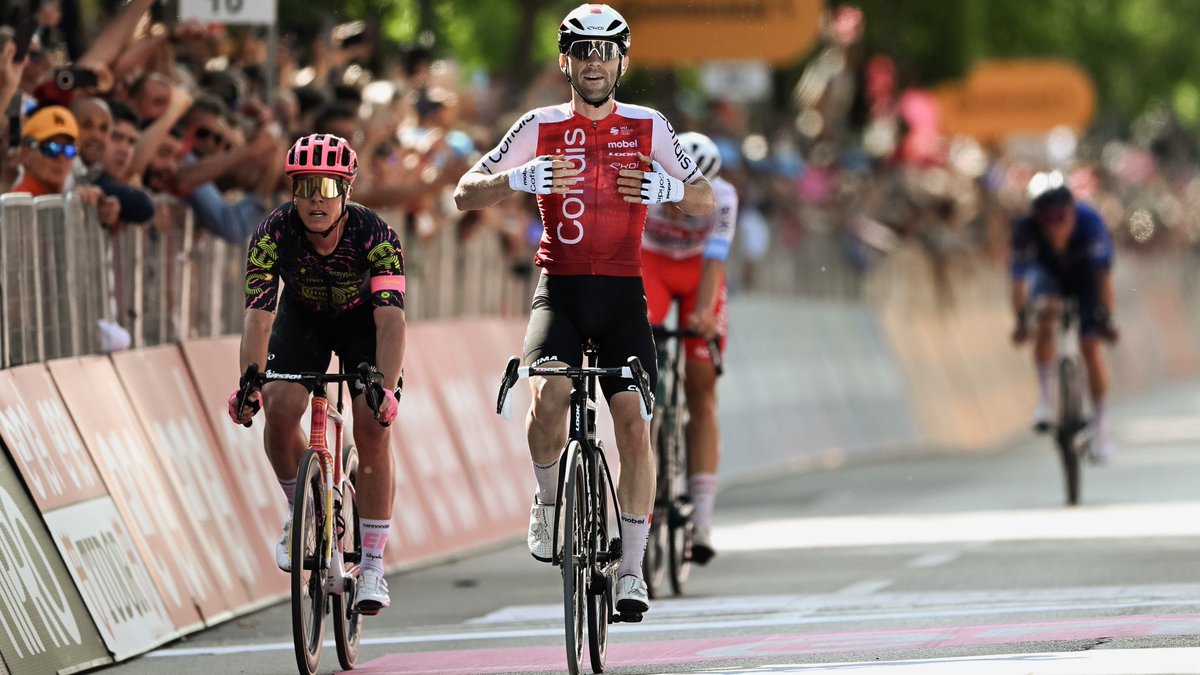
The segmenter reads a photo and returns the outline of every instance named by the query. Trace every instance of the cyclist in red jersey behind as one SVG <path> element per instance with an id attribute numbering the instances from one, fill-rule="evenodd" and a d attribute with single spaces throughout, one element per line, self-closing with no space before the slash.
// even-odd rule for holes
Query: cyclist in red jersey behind
<path id="1" fill-rule="evenodd" d="M 684 385 L 689 416 L 687 431 L 689 490 L 694 506 L 693 518 L 694 530 L 691 559 L 702 566 L 716 554 L 711 541 L 711 524 L 716 492 L 720 444 L 717 416 L 716 376 L 708 339 L 717 338 L 722 351 L 728 326 L 724 269 L 734 235 L 739 197 L 734 186 L 717 176 L 722 163 L 718 149 L 711 139 L 695 131 L 679 135 L 679 141 L 712 185 L 716 207 L 712 216 L 686 217 L 676 208 L 651 207 L 646 220 L 642 252 L 643 276 L 651 325 L 664 323 L 674 298 L 680 300 L 678 324 L 702 336 L 683 340 L 686 357 Z"/>
<path id="2" fill-rule="evenodd" d="M 395 392 L 401 373 L 405 331 L 404 299 L 405 281 L 401 245 L 393 229 L 371 210 L 348 201 L 358 166 L 356 154 L 343 138 L 322 133 L 300 138 L 287 153 L 286 172 L 293 182 L 293 200 L 268 215 L 254 232 L 249 248 L 246 275 L 246 307 L 240 351 L 239 373 L 251 363 L 266 364 L 267 373 L 325 372 L 334 350 L 351 369 L 366 360 L 383 374 L 383 406 L 378 421 L 366 403 L 361 385 L 353 389 L 353 435 L 360 458 L 357 491 L 362 533 L 362 563 L 356 610 L 372 615 L 391 604 L 383 567 L 383 553 L 389 531 L 394 490 L 388 425 L 395 419 L 398 408 Z M 291 570 L 289 547 L 290 521 L 300 459 L 309 443 L 300 419 L 308 409 L 309 392 L 302 384 L 274 380 L 250 396 L 265 409 L 264 442 L 267 454 L 288 502 L 288 516 L 275 551 L 280 570 Z M 237 391 L 229 398 L 229 413 L 234 422 L 245 423 L 255 412 L 251 409 L 237 410 Z"/>
<path id="3" fill-rule="evenodd" d="M 536 109 L 521 116 L 497 145 L 460 179 L 454 198 L 460 210 L 489 207 L 517 192 L 536 194 L 544 229 L 535 263 L 544 271 L 534 295 L 524 349 L 524 364 L 548 367 L 582 366 L 582 342 L 589 338 L 598 343 L 600 367 L 623 366 L 628 356 L 637 356 L 655 381 L 656 352 L 648 320 L 641 274 L 641 238 L 648 204 L 671 203 L 690 216 L 710 213 L 713 207 L 712 189 L 680 145 L 670 124 L 661 114 L 648 108 L 616 102 L 612 96 L 628 65 L 630 30 L 622 16 L 605 4 L 583 4 L 569 13 L 558 28 L 559 66 L 572 88 L 570 103 Z M 613 418 L 621 468 L 618 495 L 622 508 L 620 527 L 624 553 L 618 572 L 616 611 L 644 614 L 649 601 L 641 570 L 655 493 L 655 470 L 647 424 L 640 418 L 639 396 L 617 377 L 600 381 Z M 537 490 L 531 510 L 528 546 L 537 560 L 550 561 L 559 454 L 565 443 L 571 382 L 565 378 L 532 378 L 533 402 L 526 422 Z"/>

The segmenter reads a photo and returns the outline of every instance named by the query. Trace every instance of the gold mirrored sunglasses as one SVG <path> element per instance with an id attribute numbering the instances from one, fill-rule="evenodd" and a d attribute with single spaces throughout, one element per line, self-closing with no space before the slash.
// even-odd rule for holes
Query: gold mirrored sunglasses
<path id="1" fill-rule="evenodd" d="M 319 194 L 324 198 L 331 199 L 344 195 L 348 192 L 349 182 L 343 179 L 327 176 L 313 175 L 293 177 L 293 197 L 307 199 Z"/>

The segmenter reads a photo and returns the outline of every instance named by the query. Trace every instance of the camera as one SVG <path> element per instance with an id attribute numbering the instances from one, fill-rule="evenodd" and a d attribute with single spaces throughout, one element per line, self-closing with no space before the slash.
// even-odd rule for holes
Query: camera
<path id="1" fill-rule="evenodd" d="M 99 80 L 95 72 L 86 68 L 78 67 L 69 67 L 60 69 L 55 74 L 55 82 L 59 89 L 65 91 L 69 91 L 78 88 L 84 89 L 98 86 Z"/>

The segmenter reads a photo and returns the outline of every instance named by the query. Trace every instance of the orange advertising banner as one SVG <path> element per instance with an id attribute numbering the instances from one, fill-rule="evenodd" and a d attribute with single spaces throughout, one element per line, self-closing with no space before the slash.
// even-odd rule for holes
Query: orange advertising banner
<path id="1" fill-rule="evenodd" d="M 631 32 L 630 62 L 636 67 L 669 67 L 715 60 L 756 60 L 789 66 L 805 55 L 816 44 L 824 4 L 823 0 L 613 0 L 610 4 L 621 13 L 629 23 Z"/>
<path id="2" fill-rule="evenodd" d="M 974 67 L 965 80 L 940 87 L 934 91 L 939 110 L 942 131 L 948 135 L 967 135 L 986 142 L 1000 141 L 1012 134 L 1049 131 L 1057 126 L 1067 126 L 1078 132 L 1086 130 L 1095 114 L 1096 94 L 1091 77 L 1078 66 L 1070 62 L 1051 59 L 984 60 Z"/>
<path id="3" fill-rule="evenodd" d="M 274 547 L 286 514 L 286 503 L 277 479 L 267 459 L 263 445 L 261 416 L 256 418 L 253 426 L 248 428 L 232 423 L 227 413 L 227 397 L 238 386 L 238 359 L 239 337 L 231 336 L 223 338 L 187 341 L 182 344 L 182 351 L 199 397 L 197 410 L 205 415 L 215 435 L 219 452 L 232 472 L 232 483 L 246 508 L 242 513 L 242 521 L 250 541 L 249 546 L 258 554 L 268 556 L 269 566 L 258 582 L 270 596 L 281 597 L 289 592 L 288 576 L 278 571 L 274 561 Z"/>
<path id="4" fill-rule="evenodd" d="M 137 542 L 177 631 L 190 632 L 206 622 L 214 624 L 230 616 L 232 607 L 222 591 L 230 576 L 216 556 L 221 551 L 210 542 L 196 541 L 201 531 L 189 515 L 159 455 L 146 435 L 108 357 L 95 356 L 52 361 L 47 365 L 69 411 L 124 520 L 136 534 Z"/>
<path id="5" fill-rule="evenodd" d="M 175 345 L 113 353 L 112 361 L 143 426 L 162 455 L 164 468 L 175 484 L 188 512 L 216 554 L 219 576 L 230 584 L 223 590 L 235 611 L 268 596 L 267 590 L 260 581 L 264 574 L 276 569 L 273 555 L 258 537 L 249 535 L 242 521 L 248 510 L 236 486 L 232 470 L 225 462 L 191 379 L 182 355 Z M 232 581 L 240 577 L 241 589 Z"/>
<path id="6" fill-rule="evenodd" d="M 119 514 L 44 364 L 36 364 L 0 372 L 0 424 L 5 444 L 40 510 L 107 648 L 120 660 L 145 651 L 177 636 L 175 630 L 132 536 Z"/>

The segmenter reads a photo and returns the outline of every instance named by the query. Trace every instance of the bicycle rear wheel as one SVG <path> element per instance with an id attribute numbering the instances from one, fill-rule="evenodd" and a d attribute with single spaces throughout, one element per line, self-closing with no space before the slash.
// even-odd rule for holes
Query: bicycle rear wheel
<path id="1" fill-rule="evenodd" d="M 362 615 L 354 611 L 357 583 L 349 582 L 343 594 L 332 596 L 336 648 L 340 665 L 346 671 L 354 668 L 361 643 Z M 352 490 L 345 490 L 342 496 L 341 510 L 334 528 L 341 532 L 344 567 L 353 578 L 361 561 L 361 542 L 360 519 L 355 496 Z M 351 486 L 355 486 L 358 468 L 358 456 L 354 445 L 348 445 L 343 453 L 343 474 Z"/>
<path id="2" fill-rule="evenodd" d="M 671 430 L 674 426 L 669 417 L 674 417 L 661 406 L 656 409 L 652 419 L 654 446 L 657 468 L 656 494 L 646 549 L 643 560 L 643 577 L 647 584 L 648 595 L 651 599 L 659 597 L 666 587 L 668 568 L 670 564 L 670 543 L 671 529 L 669 520 L 671 505 L 671 498 L 668 481 L 663 478 L 671 473 L 670 460 L 673 440 Z"/>
<path id="3" fill-rule="evenodd" d="M 1084 428 L 1082 380 L 1079 363 L 1073 359 L 1065 358 L 1059 362 L 1059 416 L 1056 441 L 1063 466 L 1066 501 L 1067 505 L 1078 505 L 1081 494 L 1081 457 L 1075 436 Z"/>
<path id="4" fill-rule="evenodd" d="M 297 478 L 292 524 L 291 551 L 292 568 L 291 572 L 292 626 L 296 659 L 300 673 L 316 674 L 322 649 L 326 599 L 323 537 L 325 517 L 324 486 L 319 455 L 308 449 L 302 457 Z"/>
<path id="5" fill-rule="evenodd" d="M 563 535 L 562 569 L 564 596 L 564 612 L 568 669 L 570 675 L 578 675 L 581 668 L 584 640 L 585 604 L 588 581 L 587 506 L 585 500 L 585 476 L 581 446 L 577 441 L 569 441 L 562 470 L 566 471 L 560 515 Z"/>
<path id="6" fill-rule="evenodd" d="M 611 621 L 613 604 L 613 578 L 616 570 L 604 574 L 604 568 L 620 557 L 619 540 L 615 542 L 610 538 L 611 525 L 616 522 L 615 509 L 609 508 L 609 476 L 600 458 L 603 451 L 601 445 L 592 459 L 591 490 L 595 498 L 590 539 L 592 552 L 589 568 L 590 583 L 588 590 L 587 614 L 591 670 L 596 674 L 604 671 L 609 625 Z"/>

